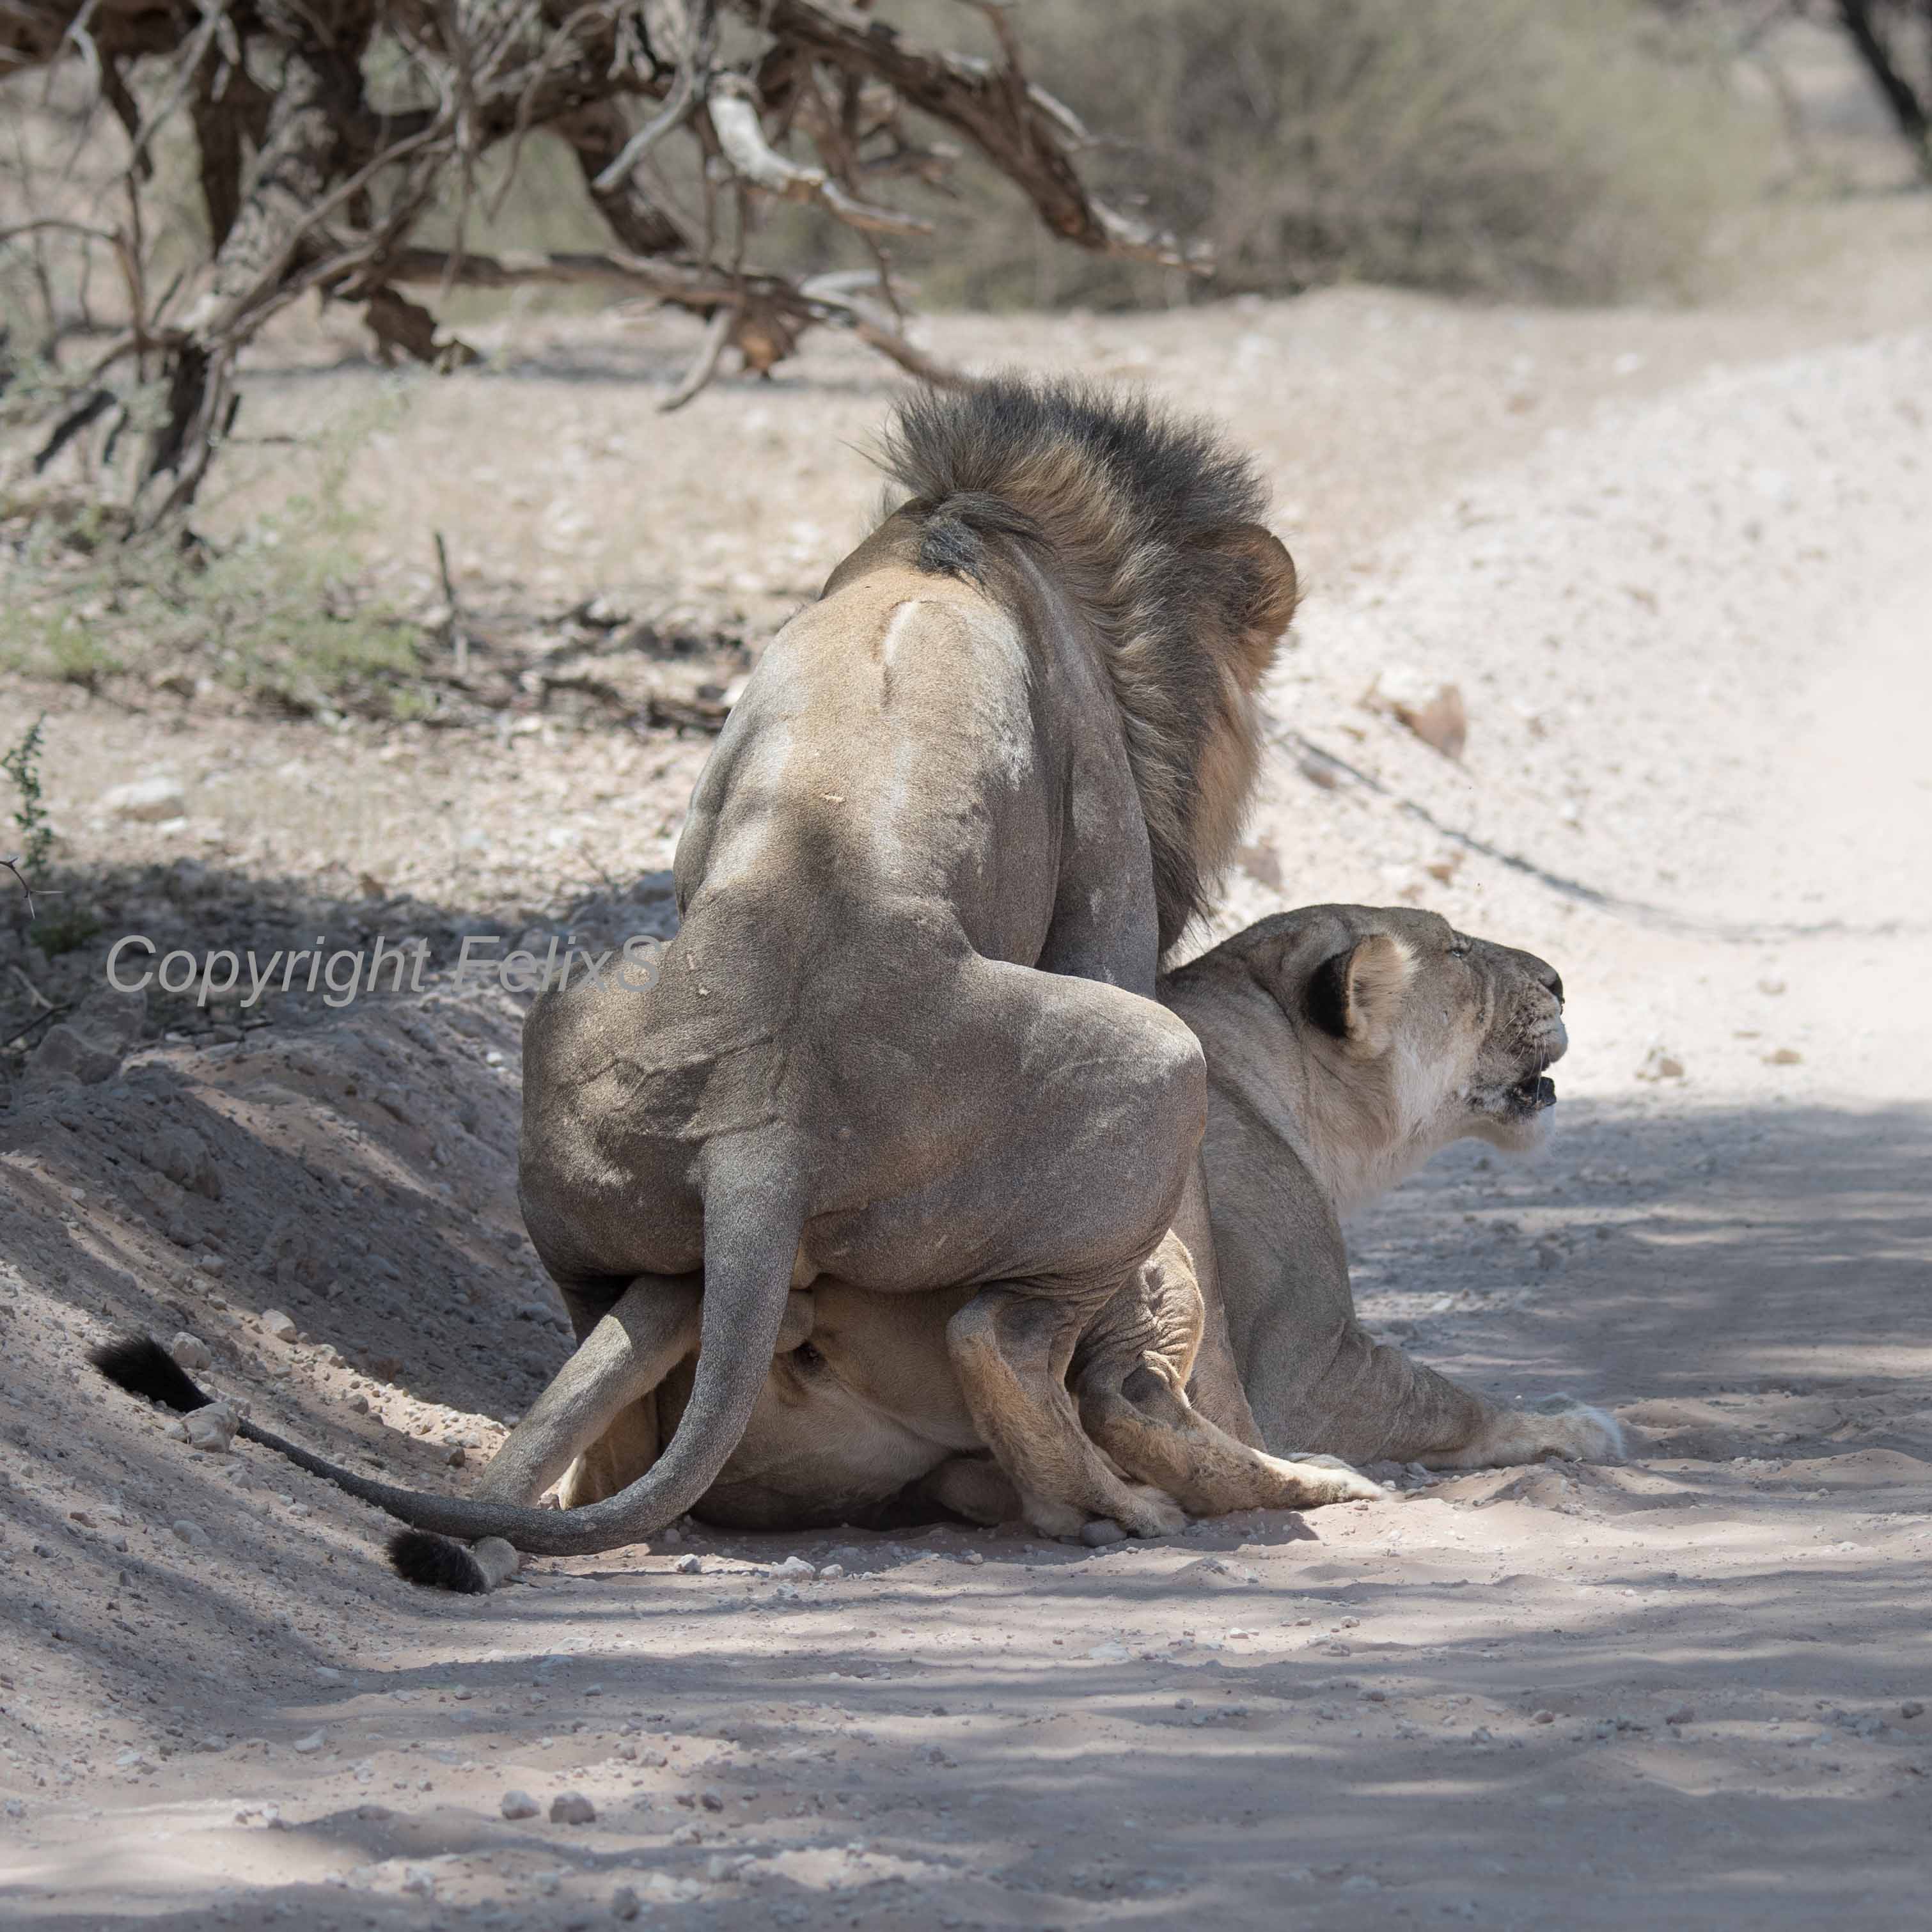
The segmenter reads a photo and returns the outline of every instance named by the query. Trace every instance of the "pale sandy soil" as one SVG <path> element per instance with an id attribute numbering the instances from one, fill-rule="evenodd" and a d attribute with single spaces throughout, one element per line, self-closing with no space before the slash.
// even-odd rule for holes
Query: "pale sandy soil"
<path id="1" fill-rule="evenodd" d="M 1432 1362 L 1510 1396 L 1564 1390 L 1615 1407 L 1633 1438 L 1627 1466 L 1468 1475 L 1375 1505 L 1198 1526 L 1175 1542 L 1094 1552 L 962 1529 L 755 1539 L 692 1530 L 621 1558 L 538 1565 L 527 1585 L 477 1602 L 412 1593 L 381 1566 L 373 1516 L 258 1452 L 200 1457 L 80 1365 L 83 1346 L 126 1322 L 206 1340 L 212 1383 L 290 1434 L 422 1484 L 461 1484 L 446 1444 L 486 1454 L 563 1350 L 515 1214 L 516 1004 L 446 986 L 334 1013 L 290 996 L 262 1028 L 157 1005 L 154 1038 L 92 1085 L 24 1072 L 0 1120 L 0 1334 L 8 1448 L 0 1544 L 0 1916 L 14 1926 L 572 1927 L 604 1922 L 622 1886 L 659 1924 L 1100 1925 L 1894 1926 L 1922 1919 L 1932 1757 L 1925 1598 L 1932 1504 L 1932 250 L 1922 200 L 1880 210 L 1856 268 L 1687 314 L 1484 311 L 1372 290 L 1141 320 L 946 321 L 932 335 L 962 359 L 1097 368 L 1221 415 L 1263 458 L 1314 593 L 1274 695 L 1280 743 L 1226 923 L 1307 899 L 1419 900 L 1561 967 L 1574 1040 L 1554 1148 L 1522 1167 L 1452 1152 L 1356 1229 L 1358 1288 L 1373 1323 Z M 446 961 L 460 932 L 662 930 L 662 869 L 705 742 L 511 721 L 503 733 L 432 734 L 149 713 L 17 687 L 0 694 L 0 739 L 49 704 L 49 788 L 69 865 L 118 869 L 101 904 L 110 932 L 272 948 L 420 933 Z M 391 568 L 422 573 L 438 528 L 479 593 L 559 610 L 594 591 L 641 615 L 766 626 L 811 590 L 862 524 L 878 485 L 856 452 L 890 397 L 878 365 L 828 344 L 775 390 L 727 386 L 668 420 L 652 410 L 687 338 L 526 320 L 497 371 L 418 386 L 355 471 Z M 250 398 L 257 430 L 299 430 L 374 383 L 310 329 L 271 346 Z M 1403 664 L 1458 682 L 1472 718 L 1466 760 L 1452 766 L 1358 701 L 1376 673 Z M 104 787 L 153 769 L 183 781 L 184 823 L 130 826 L 100 812 Z M 847 1574 L 801 1582 L 762 1574 L 791 1553 Z M 590 1796 L 595 1822 L 550 1822 L 561 1792 Z M 277 486 L 254 478 L 220 512 L 239 519 Z"/>

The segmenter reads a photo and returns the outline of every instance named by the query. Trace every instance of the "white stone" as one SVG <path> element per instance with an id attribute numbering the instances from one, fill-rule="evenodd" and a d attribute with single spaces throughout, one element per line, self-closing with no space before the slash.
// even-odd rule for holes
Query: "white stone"
<path id="1" fill-rule="evenodd" d="M 102 795 L 100 802 L 105 812 L 115 817 L 143 821 L 164 820 L 182 816 L 185 807 L 185 795 L 180 782 L 166 776 L 154 776 L 112 787 Z"/>

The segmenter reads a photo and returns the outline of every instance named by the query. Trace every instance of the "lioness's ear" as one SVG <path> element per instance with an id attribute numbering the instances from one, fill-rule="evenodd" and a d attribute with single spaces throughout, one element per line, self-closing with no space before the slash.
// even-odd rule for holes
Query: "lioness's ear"
<path id="1" fill-rule="evenodd" d="M 1237 618 L 1238 648 L 1234 670 L 1244 688 L 1251 692 L 1258 686 L 1273 662 L 1279 641 L 1289 626 L 1298 603 L 1298 578 L 1292 559 L 1280 540 L 1261 524 L 1243 522 L 1215 532 L 1210 547 L 1238 567 L 1241 580 Z"/>
<path id="2" fill-rule="evenodd" d="M 1374 934 L 1323 961 L 1310 980 L 1306 1006 L 1311 1019 L 1324 1030 L 1366 1054 L 1380 1054 L 1390 1044 L 1403 993 L 1414 970 L 1414 956 L 1405 942 L 1390 934 Z"/>

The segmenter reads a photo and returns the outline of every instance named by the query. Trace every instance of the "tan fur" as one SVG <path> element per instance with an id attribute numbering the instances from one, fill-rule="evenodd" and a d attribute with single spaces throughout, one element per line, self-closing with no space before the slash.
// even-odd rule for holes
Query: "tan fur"
<path id="1" fill-rule="evenodd" d="M 1535 1081 L 1567 1048 L 1554 971 L 1532 956 L 1458 934 L 1436 915 L 1402 909 L 1318 906 L 1260 922 L 1168 979 L 1162 997 L 1196 1031 L 1209 1060 L 1210 1118 L 1203 1154 L 1210 1190 L 1217 1292 L 1228 1323 L 1233 1362 L 1264 1441 L 1276 1454 L 1321 1450 L 1358 1462 L 1389 1459 L 1448 1467 L 1491 1466 L 1549 1456 L 1607 1459 L 1621 1454 L 1620 1432 L 1602 1412 L 1565 1402 L 1533 1412 L 1505 1410 L 1368 1337 L 1354 1316 L 1340 1221 L 1455 1139 L 1472 1135 L 1508 1152 L 1536 1144 L 1548 1112 L 1512 1090 Z"/>
<path id="2" fill-rule="evenodd" d="M 1101 635 L 1153 854 L 1162 951 L 1168 950 L 1208 901 L 1237 843 L 1250 797 L 1260 744 L 1258 693 L 1298 605 L 1298 579 L 1286 549 L 1261 523 L 1267 496 L 1255 469 L 1204 429 L 1112 393 L 1003 376 L 964 397 L 934 398 L 909 404 L 888 437 L 882 458 L 922 516 L 944 525 L 950 510 L 970 538 L 979 498 L 989 496 L 1018 514 L 1052 558 L 1052 574 L 1078 599 Z"/>
<path id="3" fill-rule="evenodd" d="M 1196 1378 L 1187 1409 L 1177 1406 L 1202 1336 L 1204 1311 L 1180 1245 L 1170 1237 L 1080 1346 L 1069 1376 L 1084 1427 L 1117 1462 L 1199 1514 L 1252 1507 L 1300 1507 L 1375 1492 L 1345 1466 L 1325 1469 L 1308 1457 L 1418 1460 L 1443 1468 L 1482 1467 L 1551 1456 L 1604 1460 L 1622 1453 L 1618 1429 L 1602 1412 L 1558 1399 L 1528 1411 L 1505 1410 L 1370 1339 L 1355 1318 L 1339 1219 L 1466 1134 L 1510 1150 L 1534 1144 L 1546 1118 L 1511 1099 L 1510 1089 L 1559 1059 L 1566 1046 L 1551 970 L 1531 956 L 1457 935 L 1438 917 L 1408 910 L 1320 907 L 1264 920 L 1168 980 L 1162 996 L 1196 1032 L 1210 1070 L 1210 1114 L 1205 1154 L 1216 1264 L 1236 1370 L 1270 1455 L 1259 1455 L 1202 1418 L 1210 1402 Z M 890 1333 L 865 1298 L 840 1295 L 814 1338 L 815 1382 L 799 1386 L 761 1442 L 769 1467 L 810 1454 L 818 1483 L 836 1481 L 842 1430 L 859 1457 L 862 1424 L 891 1406 L 896 1378 L 942 1365 L 934 1315 Z M 940 1460 L 958 1436 L 918 1435 L 920 1415 L 946 1408 L 943 1384 L 929 1379 L 898 1410 L 897 1448 L 866 1467 L 875 1497 L 889 1478 L 922 1479 L 928 1496 L 982 1520 L 1013 1497 L 989 1465 Z M 1324 971 L 1347 994 L 1330 1030 L 1312 1016 Z M 794 1492 L 758 1519 L 765 1526 L 812 1519 L 811 1498 Z"/>

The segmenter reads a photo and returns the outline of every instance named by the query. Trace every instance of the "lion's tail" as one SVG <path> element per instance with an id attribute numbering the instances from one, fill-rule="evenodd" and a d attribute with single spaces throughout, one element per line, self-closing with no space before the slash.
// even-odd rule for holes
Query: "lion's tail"
<path id="1" fill-rule="evenodd" d="M 584 1508 L 564 1512 L 418 1492 L 364 1478 L 245 1420 L 238 1432 L 412 1526 L 392 1544 L 392 1560 L 409 1580 L 466 1592 L 490 1588 L 508 1573 L 497 1552 L 482 1546 L 472 1553 L 442 1538 L 500 1539 L 524 1552 L 564 1556 L 591 1553 L 640 1541 L 688 1510 L 712 1484 L 741 1438 L 768 1370 L 784 1312 L 804 1210 L 795 1166 L 772 1160 L 747 1163 L 741 1159 L 707 1188 L 705 1217 L 706 1276 L 698 1363 L 692 1398 L 666 1450 L 646 1474 L 617 1494 Z M 122 1388 L 177 1410 L 193 1410 L 210 1400 L 154 1340 L 131 1337 L 94 1350 L 92 1363 Z"/>

